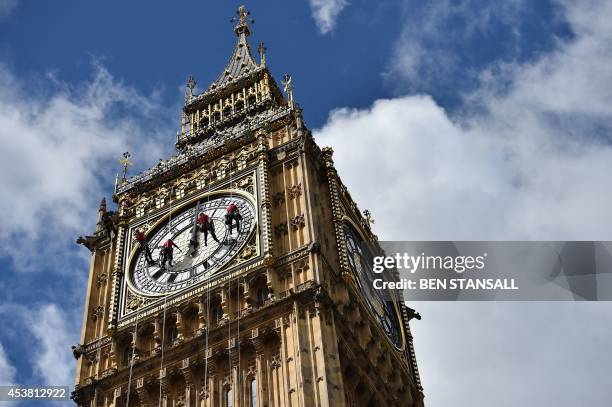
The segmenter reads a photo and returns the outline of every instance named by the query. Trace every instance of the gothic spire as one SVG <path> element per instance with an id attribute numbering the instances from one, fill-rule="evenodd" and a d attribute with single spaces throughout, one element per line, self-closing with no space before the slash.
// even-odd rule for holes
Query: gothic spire
<path id="1" fill-rule="evenodd" d="M 247 39 L 251 32 L 249 27 L 254 21 L 249 19 L 250 12 L 248 12 L 244 6 L 240 6 L 235 17 L 231 20 L 234 24 L 234 30 L 237 36 L 237 42 L 232 55 L 224 70 L 211 85 L 211 89 L 217 89 L 229 83 L 250 73 L 259 68 L 253 57 L 250 45 Z"/>

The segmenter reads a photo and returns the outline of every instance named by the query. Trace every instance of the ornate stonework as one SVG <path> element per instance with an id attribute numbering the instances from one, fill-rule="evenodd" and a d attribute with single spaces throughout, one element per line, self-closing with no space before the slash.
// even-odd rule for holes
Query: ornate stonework
<path id="1" fill-rule="evenodd" d="M 175 140 L 176 154 L 138 175 L 118 180 L 113 197 L 118 209 L 109 214 L 105 201 L 101 202 L 95 234 L 78 239 L 92 252 L 90 273 L 81 343 L 72 350 L 77 360 L 77 382 L 72 397 L 79 406 L 100 407 L 136 406 L 193 407 L 233 406 L 237 407 L 324 406 L 423 406 L 423 398 L 406 310 L 401 300 L 392 316 L 393 335 L 383 328 L 365 292 L 360 289 L 346 241 L 353 235 L 372 242 L 377 239 L 370 229 L 371 214 L 362 215 L 335 170 L 331 149 L 318 147 L 304 123 L 299 105 L 294 101 L 291 76 L 283 77 L 284 96 L 267 67 L 264 44 L 259 45 L 260 63 L 253 58 L 249 43 L 250 17 L 242 6 L 234 19 L 236 46 L 226 67 L 209 87 L 199 93 L 194 77 L 188 78 L 180 130 Z M 177 242 L 174 262 L 161 264 L 161 237 Z M 210 217 L 216 238 L 196 226 L 196 214 L 205 210 Z M 155 264 L 143 267 L 143 247 L 134 236 L 142 230 Z M 137 289 L 137 278 L 153 279 L 163 290 L 147 292 Z M 237 204 L 242 220 L 226 216 L 231 203 Z M 187 282 L 184 289 L 169 290 L 181 279 Z"/>

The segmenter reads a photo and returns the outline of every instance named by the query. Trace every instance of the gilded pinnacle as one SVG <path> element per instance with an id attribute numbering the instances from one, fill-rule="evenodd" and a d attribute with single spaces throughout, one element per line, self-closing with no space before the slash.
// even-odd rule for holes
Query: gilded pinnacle
<path id="1" fill-rule="evenodd" d="M 249 23 L 252 24 L 254 23 L 254 20 L 248 18 L 250 13 L 243 4 L 238 9 L 236 13 L 236 17 L 232 18 L 230 21 L 235 24 L 234 29 L 237 35 L 245 34 L 245 36 L 249 36 L 250 32 Z"/>

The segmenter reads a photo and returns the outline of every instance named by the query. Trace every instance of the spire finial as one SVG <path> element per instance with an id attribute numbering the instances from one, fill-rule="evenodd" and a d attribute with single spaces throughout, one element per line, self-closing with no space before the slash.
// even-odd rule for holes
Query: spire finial
<path id="1" fill-rule="evenodd" d="M 265 53 L 267 49 L 266 48 L 263 42 L 260 42 L 258 47 L 258 51 L 260 55 L 260 65 L 265 67 L 266 63 L 266 57 Z"/>
<path id="2" fill-rule="evenodd" d="M 249 23 L 253 25 L 255 21 L 253 19 L 249 19 L 250 13 L 243 4 L 238 9 L 236 13 L 236 17 L 235 17 L 230 20 L 234 25 L 234 29 L 237 35 L 244 34 L 248 37 L 250 34 Z"/>
<path id="3" fill-rule="evenodd" d="M 105 196 L 101 200 L 99 208 L 99 212 L 106 212 L 107 205 Z"/>
<path id="4" fill-rule="evenodd" d="M 370 211 L 366 209 L 366 210 L 363 211 L 363 215 L 365 219 L 368 224 L 374 224 L 375 222 Z"/>
<path id="5" fill-rule="evenodd" d="M 193 92 L 195 88 L 197 85 L 197 83 L 193 75 L 189 75 L 186 86 L 187 88 L 185 95 L 186 102 L 190 102 L 193 96 Z"/>
<path id="6" fill-rule="evenodd" d="M 126 182 L 127 170 L 128 172 L 128 167 L 132 165 L 132 162 L 129 160 L 131 156 L 131 154 L 127 151 L 123 153 L 123 158 L 119 160 L 119 163 L 122 164 L 123 168 L 123 173 L 122 182 Z"/>
<path id="7" fill-rule="evenodd" d="M 284 86 L 284 91 L 285 91 L 287 95 L 287 99 L 289 107 L 292 108 L 293 106 L 293 93 L 292 95 L 293 90 L 292 79 L 290 75 L 289 74 L 285 74 L 282 79 L 282 83 Z"/>

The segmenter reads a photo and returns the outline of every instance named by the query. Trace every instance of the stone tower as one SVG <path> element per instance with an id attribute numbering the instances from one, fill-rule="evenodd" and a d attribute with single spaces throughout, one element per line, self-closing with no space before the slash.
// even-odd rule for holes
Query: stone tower
<path id="1" fill-rule="evenodd" d="M 195 93 L 196 81 L 189 77 L 175 156 L 131 178 L 118 179 L 113 197 L 118 209 L 110 212 L 102 201 L 95 233 L 77 240 L 92 252 L 81 342 L 72 349 L 77 359 L 77 376 L 73 399 L 82 407 L 156 406 L 173 407 L 185 406 L 262 407 L 297 406 L 422 406 L 423 398 L 408 322 L 410 315 L 402 301 L 385 301 L 372 291 L 362 272 L 367 263 L 360 248 L 361 241 L 377 241 L 370 228 L 369 215 L 363 216 L 335 171 L 331 149 L 318 147 L 303 120 L 300 107 L 293 101 L 291 77 L 284 75 L 282 92 L 267 68 L 263 44 L 259 46 L 259 64 L 252 55 L 248 12 L 241 6 L 234 21 L 237 43 L 227 66 L 205 92 Z"/>

